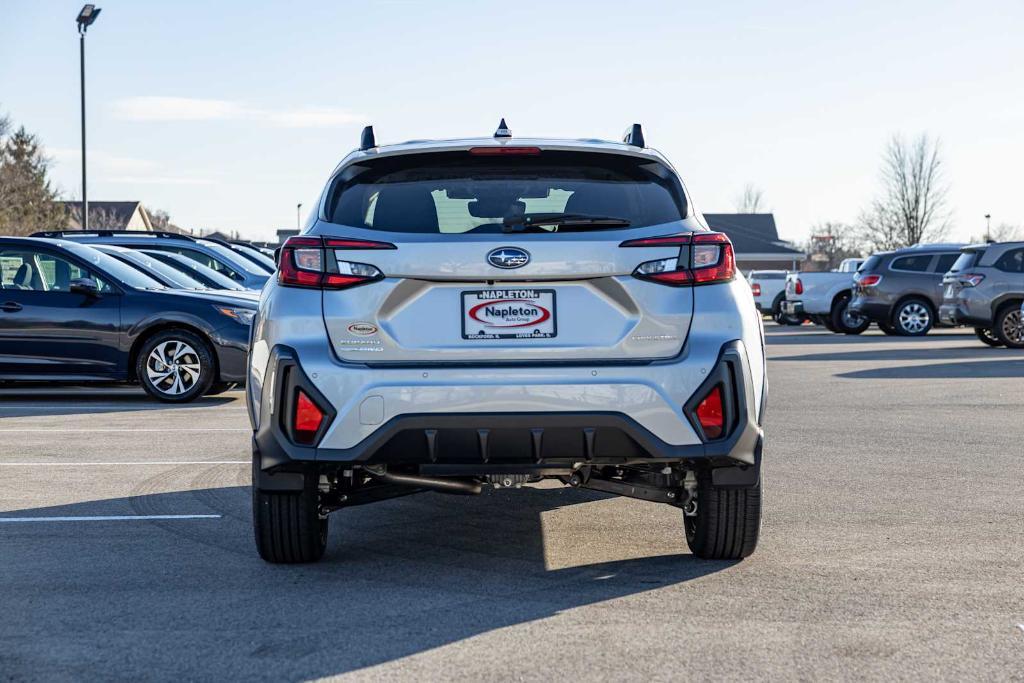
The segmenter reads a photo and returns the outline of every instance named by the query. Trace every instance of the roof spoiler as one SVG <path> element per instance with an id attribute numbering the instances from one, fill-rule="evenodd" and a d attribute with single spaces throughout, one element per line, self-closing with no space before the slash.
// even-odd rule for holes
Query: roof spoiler
<path id="1" fill-rule="evenodd" d="M 93 235 L 101 237 L 109 237 L 119 235 L 134 235 L 167 238 L 172 238 L 195 241 L 194 237 L 188 235 L 166 231 L 126 230 L 115 229 L 77 230 L 70 230 L 40 231 L 32 234 L 31 237 L 48 238 L 54 238 L 69 237 L 85 235 Z"/>
<path id="2" fill-rule="evenodd" d="M 622 139 L 623 143 L 641 148 L 646 146 L 641 124 L 637 123 L 633 123 L 629 128 L 627 128 Z"/>

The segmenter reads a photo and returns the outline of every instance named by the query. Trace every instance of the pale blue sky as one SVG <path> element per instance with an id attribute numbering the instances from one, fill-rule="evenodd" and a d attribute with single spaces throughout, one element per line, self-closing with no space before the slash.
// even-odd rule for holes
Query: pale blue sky
<path id="1" fill-rule="evenodd" d="M 802 238 L 818 220 L 853 221 L 877 188 L 879 156 L 891 133 L 927 133 L 942 137 L 956 238 L 981 232 L 986 212 L 998 223 L 1024 224 L 1021 163 L 1024 151 L 1024 1 L 967 2 L 868 0 L 856 2 L 555 2 L 480 1 L 282 2 L 107 0 L 87 39 L 91 199 L 141 200 L 187 227 L 236 229 L 253 238 L 269 238 L 275 228 L 295 225 L 295 203 L 311 206 L 333 165 L 356 144 L 361 125 L 373 122 L 379 142 L 489 134 L 503 115 L 516 135 L 617 138 L 629 122 L 643 122 L 648 143 L 670 156 L 702 211 L 729 211 L 748 180 L 763 188 L 785 238 Z M 0 108 L 41 136 L 55 160 L 55 179 L 68 196 L 79 196 L 78 42 L 74 22 L 80 0 L 2 0 L 0 18 Z"/>

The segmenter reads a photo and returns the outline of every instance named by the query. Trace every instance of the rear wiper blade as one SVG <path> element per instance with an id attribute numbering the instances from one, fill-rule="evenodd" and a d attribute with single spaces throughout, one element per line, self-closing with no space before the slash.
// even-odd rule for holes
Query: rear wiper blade
<path id="1" fill-rule="evenodd" d="M 519 232 L 537 228 L 538 226 L 547 225 L 561 227 L 599 226 L 604 227 L 628 227 L 632 222 L 623 218 L 572 213 L 535 213 L 513 219 L 507 219 L 503 221 L 502 232 Z"/>

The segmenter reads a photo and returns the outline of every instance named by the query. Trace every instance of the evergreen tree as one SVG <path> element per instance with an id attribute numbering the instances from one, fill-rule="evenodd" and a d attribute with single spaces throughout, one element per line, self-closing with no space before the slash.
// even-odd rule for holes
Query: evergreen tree
<path id="1" fill-rule="evenodd" d="M 5 129 L 9 127 L 7 119 L 0 119 L 0 234 L 13 235 L 26 235 L 39 230 L 64 228 L 66 218 L 62 205 L 58 203 L 58 192 L 52 187 L 47 175 L 50 161 L 43 154 L 37 137 L 28 133 L 23 126 L 11 135 L 5 137 Z"/>

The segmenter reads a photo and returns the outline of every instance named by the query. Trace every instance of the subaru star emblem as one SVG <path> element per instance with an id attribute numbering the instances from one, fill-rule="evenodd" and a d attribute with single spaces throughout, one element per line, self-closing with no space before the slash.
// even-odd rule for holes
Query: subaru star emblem
<path id="1" fill-rule="evenodd" d="M 503 247 L 490 251 L 487 255 L 487 261 L 493 266 L 504 269 L 512 269 L 522 267 L 529 263 L 531 257 L 529 253 L 522 249 L 514 247 Z"/>

